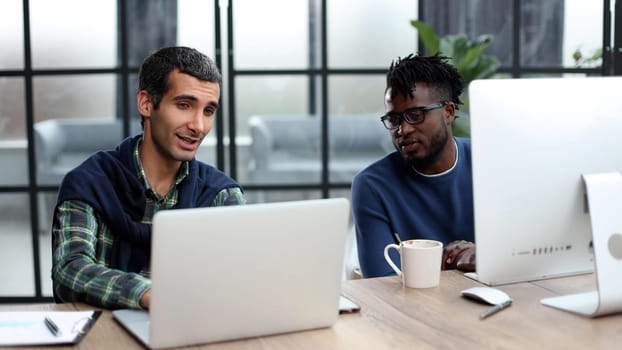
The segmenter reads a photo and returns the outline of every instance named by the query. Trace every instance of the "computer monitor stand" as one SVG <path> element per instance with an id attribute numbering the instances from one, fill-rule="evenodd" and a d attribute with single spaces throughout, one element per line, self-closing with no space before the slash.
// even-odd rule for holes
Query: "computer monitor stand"
<path id="1" fill-rule="evenodd" d="M 542 299 L 541 304 L 590 317 L 595 317 L 615 313 L 622 312 L 622 280 L 620 276 L 622 272 L 622 173 L 603 173 L 597 174 L 582 175 L 585 183 L 592 230 L 597 291 Z"/>

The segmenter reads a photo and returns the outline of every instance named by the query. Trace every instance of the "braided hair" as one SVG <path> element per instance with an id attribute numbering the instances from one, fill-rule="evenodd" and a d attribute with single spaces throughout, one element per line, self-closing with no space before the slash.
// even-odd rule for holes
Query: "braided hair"
<path id="1" fill-rule="evenodd" d="M 450 58 L 438 54 L 431 56 L 423 56 L 411 54 L 404 58 L 399 58 L 392 62 L 387 75 L 387 84 L 386 90 L 391 89 L 391 99 L 400 94 L 411 98 L 415 97 L 413 93 L 416 89 L 416 82 L 425 82 L 439 93 L 441 98 L 447 101 L 453 102 L 458 110 L 458 105 L 463 104 L 460 97 L 464 89 L 464 81 L 461 75 L 456 68 L 447 62 Z"/>

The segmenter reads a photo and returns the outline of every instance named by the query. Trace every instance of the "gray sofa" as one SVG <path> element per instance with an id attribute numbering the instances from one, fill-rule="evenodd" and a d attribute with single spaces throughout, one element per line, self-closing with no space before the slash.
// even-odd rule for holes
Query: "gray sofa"
<path id="1" fill-rule="evenodd" d="M 117 145 L 123 136 L 121 120 L 115 119 L 51 119 L 34 124 L 35 147 L 37 166 L 37 177 L 39 185 L 58 185 L 67 171 L 75 167 L 97 150 L 110 149 Z M 131 135 L 141 132 L 140 120 L 131 122 Z"/>
<path id="2" fill-rule="evenodd" d="M 51 119 L 35 123 L 34 128 L 35 149 L 37 168 L 37 179 L 39 185 L 59 185 L 64 175 L 70 170 L 78 165 L 96 151 L 113 148 L 123 139 L 122 121 L 117 119 Z M 56 194 L 45 192 L 40 195 L 39 202 L 39 216 L 40 228 L 42 232 L 50 232 L 52 211 L 56 200 Z M 142 132 L 139 120 L 133 120 L 130 127 L 132 135 Z"/>
<path id="3" fill-rule="evenodd" d="M 249 119 L 249 129 L 252 139 L 249 169 L 249 179 L 251 183 L 272 184 L 317 183 L 321 181 L 321 123 L 318 117 L 310 115 L 256 115 Z M 329 120 L 329 178 L 331 182 L 350 182 L 356 173 L 371 163 L 394 150 L 389 133 L 380 122 L 378 115 L 330 115 Z"/>

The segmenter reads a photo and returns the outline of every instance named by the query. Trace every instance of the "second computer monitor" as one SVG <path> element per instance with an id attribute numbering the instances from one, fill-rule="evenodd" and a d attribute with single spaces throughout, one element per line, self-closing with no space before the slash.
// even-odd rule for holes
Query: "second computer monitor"
<path id="1" fill-rule="evenodd" d="M 594 257 L 591 242 L 592 237 L 582 174 L 622 171 L 622 78 L 614 77 L 573 78 L 559 78 L 491 79 L 472 82 L 469 89 L 471 125 L 477 279 L 487 284 L 492 285 L 549 278 L 594 271 Z"/>

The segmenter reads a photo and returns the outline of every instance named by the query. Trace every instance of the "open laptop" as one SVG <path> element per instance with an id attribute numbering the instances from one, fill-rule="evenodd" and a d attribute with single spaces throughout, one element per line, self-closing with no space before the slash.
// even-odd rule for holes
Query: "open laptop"
<path id="1" fill-rule="evenodd" d="M 138 310 L 113 310 L 114 317 L 149 348 L 176 347 L 333 326 L 338 318 L 345 242 L 348 228 L 350 206 L 348 200 L 339 198 L 222 207 L 170 210 L 157 212 L 153 219 L 151 267 L 152 275 L 152 297 L 149 312 Z"/>

